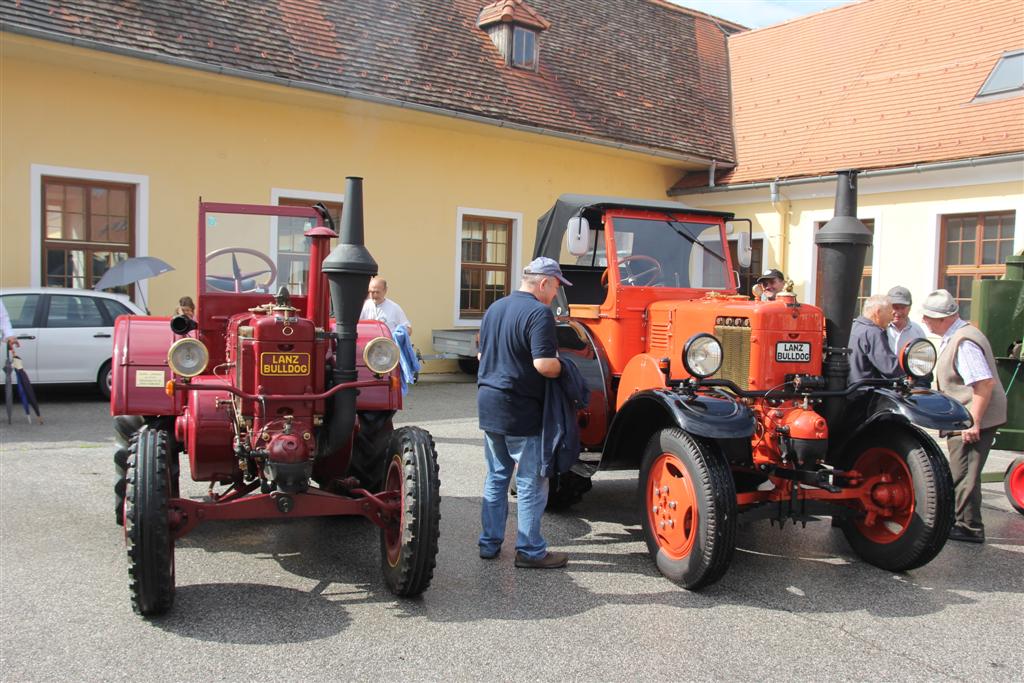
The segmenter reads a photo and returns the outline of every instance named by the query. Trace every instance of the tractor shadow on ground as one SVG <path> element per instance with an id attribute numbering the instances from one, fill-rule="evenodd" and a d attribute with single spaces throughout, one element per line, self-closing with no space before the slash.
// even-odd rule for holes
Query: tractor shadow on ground
<path id="1" fill-rule="evenodd" d="M 481 560 L 478 556 L 480 498 L 452 496 L 443 498 L 440 546 L 432 586 L 420 597 L 405 600 L 391 595 L 382 578 L 378 529 L 362 518 L 317 518 L 275 521 L 223 522 L 201 526 L 179 542 L 179 581 L 183 574 L 181 561 L 194 549 L 210 554 L 237 553 L 256 558 L 238 563 L 226 556 L 223 566 L 245 565 L 245 581 L 179 586 L 177 603 L 171 615 L 153 623 L 187 637 L 231 643 L 303 642 L 342 632 L 352 622 L 351 609 L 380 603 L 397 618 L 419 618 L 437 622 L 505 621 L 561 619 L 609 605 L 674 607 L 683 610 L 738 605 L 789 613 L 832 614 L 864 612 L 879 618 L 901 618 L 940 612 L 948 607 L 976 603 L 970 592 L 1024 592 L 1018 564 L 1024 543 L 1024 517 L 1003 515 L 989 524 L 990 543 L 980 546 L 949 543 L 932 563 L 914 571 L 896 574 L 868 565 L 855 556 L 840 531 L 825 521 L 781 529 L 760 521 L 739 527 L 732 566 L 719 582 L 699 592 L 689 592 L 661 576 L 648 553 L 640 527 L 636 480 L 597 480 L 592 491 L 570 510 L 545 515 L 544 534 L 553 548 L 570 552 L 570 565 L 564 570 L 526 570 L 514 568 L 515 505 L 512 501 L 505 545 L 497 560 Z M 243 624 L 231 616 L 240 612 L 251 616 Z M 275 586 L 308 583 L 309 588 Z M 191 555 L 189 563 L 207 560 Z"/>

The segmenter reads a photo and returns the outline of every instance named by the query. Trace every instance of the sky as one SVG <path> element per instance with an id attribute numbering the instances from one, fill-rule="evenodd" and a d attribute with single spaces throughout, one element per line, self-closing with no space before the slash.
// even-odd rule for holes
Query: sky
<path id="1" fill-rule="evenodd" d="M 669 0 L 674 3 L 741 24 L 750 28 L 757 28 L 783 22 L 801 16 L 814 13 L 843 4 L 848 4 L 852 0 Z"/>

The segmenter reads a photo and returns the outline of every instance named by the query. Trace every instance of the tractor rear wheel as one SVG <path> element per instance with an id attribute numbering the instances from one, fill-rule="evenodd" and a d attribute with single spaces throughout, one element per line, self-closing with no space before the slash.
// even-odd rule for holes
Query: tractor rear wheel
<path id="1" fill-rule="evenodd" d="M 1011 504 L 1019 513 L 1024 514 L 1024 457 L 1019 457 L 1010 464 L 1006 471 L 1004 479 L 1004 490 Z"/>
<path id="2" fill-rule="evenodd" d="M 947 462 L 938 449 L 929 448 L 921 439 L 928 438 L 908 431 L 886 430 L 880 427 L 859 438 L 844 458 L 841 469 L 856 471 L 871 484 L 871 505 L 864 515 L 839 520 L 839 525 L 853 550 L 868 563 L 893 572 L 910 570 L 925 565 L 936 556 L 945 544 L 954 520 L 953 482 Z"/>
<path id="3" fill-rule="evenodd" d="M 709 445 L 676 428 L 661 430 L 651 438 L 644 453 L 640 474 L 641 519 L 648 548 L 662 574 L 690 590 L 695 590 L 714 583 L 722 577 L 728 568 L 734 553 L 737 515 L 735 487 L 727 461 Z"/>
<path id="4" fill-rule="evenodd" d="M 433 440 L 429 433 L 417 427 L 402 427 L 394 432 L 389 445 L 384 480 L 384 495 L 400 502 L 399 512 L 380 532 L 380 542 L 383 574 L 388 588 L 396 595 L 406 597 L 416 596 L 426 590 L 431 581 L 436 562 L 440 524 L 440 484 L 436 452 Z"/>
<path id="5" fill-rule="evenodd" d="M 134 612 L 144 616 L 152 616 L 164 613 L 172 606 L 175 591 L 174 540 L 168 517 L 168 502 L 171 490 L 170 439 L 167 431 L 144 426 L 135 436 L 128 462 L 124 517 L 129 571 L 129 584 Z"/>

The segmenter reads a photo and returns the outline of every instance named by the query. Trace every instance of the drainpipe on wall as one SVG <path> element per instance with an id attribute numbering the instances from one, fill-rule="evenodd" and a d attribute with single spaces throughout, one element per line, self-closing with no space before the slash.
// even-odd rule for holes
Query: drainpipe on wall
<path id="1" fill-rule="evenodd" d="M 782 198 L 777 181 L 772 181 L 769 186 L 771 204 L 778 216 L 779 222 L 779 263 L 785 274 L 790 272 L 788 262 L 789 240 L 791 209 L 791 200 L 787 198 Z"/>

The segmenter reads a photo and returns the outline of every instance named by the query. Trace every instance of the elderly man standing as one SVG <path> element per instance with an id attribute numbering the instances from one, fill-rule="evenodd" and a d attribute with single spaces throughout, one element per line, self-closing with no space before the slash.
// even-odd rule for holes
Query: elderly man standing
<path id="1" fill-rule="evenodd" d="M 567 553 L 550 551 L 541 533 L 541 519 L 548 499 L 548 480 L 542 474 L 542 430 L 546 378 L 557 378 L 563 369 L 558 358 L 555 320 L 549 307 L 561 284 L 572 285 L 563 277 L 559 264 L 551 258 L 538 257 L 524 269 L 519 290 L 497 301 L 487 309 L 480 327 L 478 390 L 479 427 L 485 432 L 485 456 L 487 468 L 481 511 L 482 531 L 478 541 L 480 558 L 491 559 L 499 555 L 504 538 L 508 509 L 508 490 L 512 474 L 516 470 L 518 522 L 515 566 L 522 568 L 559 568 L 567 565 Z"/>
<path id="2" fill-rule="evenodd" d="M 1007 421 L 1007 405 L 1004 390 L 999 380 L 990 343 L 981 331 L 959 317 L 957 302 L 948 291 L 941 289 L 930 293 L 923 304 L 924 322 L 931 332 L 942 337 L 936 367 L 937 388 L 966 406 L 973 419 L 973 426 L 965 431 L 948 433 L 947 445 L 956 498 L 955 524 L 950 534 L 950 540 L 983 543 L 985 538 L 981 512 L 981 473 L 994 440 L 996 429 Z"/>
<path id="3" fill-rule="evenodd" d="M 385 323 L 393 335 L 398 325 L 405 325 L 408 335 L 411 336 L 411 323 L 402 308 L 395 301 L 386 298 L 388 287 L 386 279 L 375 275 L 370 281 L 368 288 L 368 296 L 361 310 L 360 319 L 375 320 Z"/>
<path id="4" fill-rule="evenodd" d="M 927 335 L 921 325 L 910 320 L 909 315 L 912 302 L 912 297 L 909 289 L 901 286 L 895 286 L 889 290 L 887 295 L 892 305 L 893 314 L 892 321 L 886 328 L 891 349 L 898 358 L 900 353 L 905 346 L 916 339 L 926 339 Z M 927 376 L 915 380 L 915 386 L 930 387 L 934 376 L 930 372 Z"/>
<path id="5" fill-rule="evenodd" d="M 850 356 L 850 368 L 849 379 L 850 383 L 865 379 L 884 379 L 902 377 L 904 374 L 889 344 L 886 330 L 893 318 L 893 308 L 888 297 L 884 295 L 873 295 L 865 300 L 862 310 L 862 314 L 853 321 L 849 340 Z"/>

